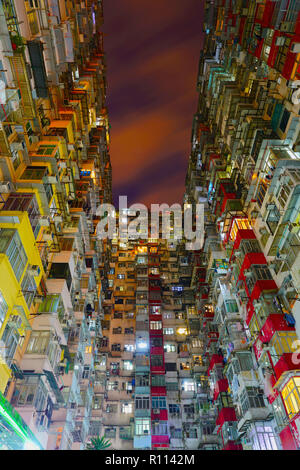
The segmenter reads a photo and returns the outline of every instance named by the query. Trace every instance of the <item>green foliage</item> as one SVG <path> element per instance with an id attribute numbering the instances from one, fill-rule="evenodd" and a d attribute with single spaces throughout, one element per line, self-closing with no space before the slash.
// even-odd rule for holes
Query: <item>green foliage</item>
<path id="1" fill-rule="evenodd" d="M 90 443 L 87 444 L 86 449 L 87 450 L 103 450 L 110 447 L 111 445 L 111 443 L 109 439 L 105 440 L 104 437 L 102 437 L 100 438 L 99 436 L 95 438 L 92 438 Z"/>

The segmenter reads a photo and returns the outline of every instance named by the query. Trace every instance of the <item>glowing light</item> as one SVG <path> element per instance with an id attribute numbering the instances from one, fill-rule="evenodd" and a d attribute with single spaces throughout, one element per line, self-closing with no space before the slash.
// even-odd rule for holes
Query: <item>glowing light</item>
<path id="1" fill-rule="evenodd" d="M 180 335 L 187 335 L 187 329 L 185 328 L 179 328 L 178 330 L 177 328 L 177 333 Z"/>
<path id="2" fill-rule="evenodd" d="M 40 449 L 36 444 L 35 445 L 32 441 L 28 440 L 26 442 L 25 440 L 24 446 L 24 450 L 40 450 Z"/>

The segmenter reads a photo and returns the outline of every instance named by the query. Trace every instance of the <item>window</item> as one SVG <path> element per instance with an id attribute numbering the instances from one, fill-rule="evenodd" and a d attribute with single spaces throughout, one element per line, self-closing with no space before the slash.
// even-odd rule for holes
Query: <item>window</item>
<path id="1" fill-rule="evenodd" d="M 125 344 L 124 347 L 124 351 L 129 352 L 134 352 L 135 350 L 135 345 L 131 344 Z"/>
<path id="2" fill-rule="evenodd" d="M 156 367 L 162 367 L 163 365 L 163 356 L 161 355 L 151 355 L 151 366 Z"/>
<path id="3" fill-rule="evenodd" d="M 136 387 L 148 387 L 149 385 L 149 376 L 147 375 L 144 376 L 140 375 L 136 375 L 135 382 L 136 380 Z"/>
<path id="4" fill-rule="evenodd" d="M 300 410 L 300 377 L 298 376 L 290 379 L 285 386 L 282 391 L 282 396 L 288 413 L 289 419 L 293 418 Z"/>
<path id="5" fill-rule="evenodd" d="M 121 408 L 121 412 L 127 414 L 133 413 L 133 404 L 131 403 L 122 403 Z"/>
<path id="6" fill-rule="evenodd" d="M 174 333 L 174 328 L 163 328 L 163 334 L 166 335 L 173 335 Z"/>
<path id="7" fill-rule="evenodd" d="M 132 434 L 131 427 L 127 426 L 128 427 L 120 427 L 120 429 L 119 433 L 120 439 L 132 439 Z"/>
<path id="8" fill-rule="evenodd" d="M 4 330 L 3 335 L 1 339 L 5 344 L 5 359 L 6 363 L 10 366 L 13 360 L 16 349 L 20 339 L 20 335 L 18 331 L 15 330 L 15 328 L 12 328 L 7 324 Z"/>
<path id="9" fill-rule="evenodd" d="M 162 329 L 162 322 L 158 321 L 150 321 L 150 329 L 153 330 L 158 330 Z"/>
<path id="10" fill-rule="evenodd" d="M 169 413 L 172 414 L 176 414 L 176 415 L 180 414 L 180 405 L 176 404 L 169 404 Z"/>
<path id="11" fill-rule="evenodd" d="M 255 273 L 257 281 L 258 280 L 272 280 L 273 278 L 269 269 L 263 266 L 259 265 L 253 265 L 253 269 Z"/>
<path id="12" fill-rule="evenodd" d="M 131 361 L 124 361 L 123 364 L 123 369 L 126 370 L 130 371 L 133 370 L 134 366 L 133 367 L 133 362 Z"/>
<path id="13" fill-rule="evenodd" d="M 151 337 L 150 339 L 151 343 L 151 347 L 162 347 L 163 343 L 163 341 L 162 337 Z"/>
<path id="14" fill-rule="evenodd" d="M 151 382 L 152 387 L 158 387 L 165 386 L 165 376 L 163 375 L 152 375 Z"/>
<path id="15" fill-rule="evenodd" d="M 167 435 L 168 433 L 168 427 L 166 422 L 162 422 L 156 423 L 154 422 L 152 426 L 152 434 L 155 435 Z"/>
<path id="16" fill-rule="evenodd" d="M 166 397 L 161 397 L 157 396 L 159 397 L 152 397 L 152 409 L 166 409 Z"/>
<path id="17" fill-rule="evenodd" d="M 134 328 L 132 327 L 128 328 L 125 328 L 124 333 L 127 334 L 134 334 Z"/>
<path id="18" fill-rule="evenodd" d="M 19 235 L 17 230 L 11 229 L 0 229 L 0 252 L 6 254 L 9 260 L 16 277 L 18 282 L 22 276 L 27 263 L 27 257 L 25 252 Z"/>
<path id="19" fill-rule="evenodd" d="M 48 170 L 46 166 L 29 166 L 31 165 L 27 166 L 20 178 L 20 179 L 25 180 L 42 180 L 42 178 L 48 174 Z"/>
<path id="20" fill-rule="evenodd" d="M 174 317 L 174 316 L 173 312 L 166 312 L 163 314 L 163 318 L 166 319 L 170 319 Z"/>
<path id="21" fill-rule="evenodd" d="M 194 392 L 195 390 L 195 385 L 194 381 L 190 380 L 185 380 L 183 381 L 182 382 L 182 391 L 189 392 Z"/>
<path id="22" fill-rule="evenodd" d="M 290 117 L 290 112 L 285 109 L 282 116 L 280 124 L 280 130 L 283 132 L 285 132 L 286 128 L 287 125 Z"/>
<path id="23" fill-rule="evenodd" d="M 195 428 L 187 428 L 186 433 L 186 437 L 189 438 L 197 439 L 197 429 Z"/>
<path id="24" fill-rule="evenodd" d="M 161 312 L 161 307 L 159 306 L 151 306 L 150 309 L 150 314 L 158 314 L 158 316 Z"/>
<path id="25" fill-rule="evenodd" d="M 35 281 L 33 276 L 28 273 L 28 271 L 27 271 L 24 276 L 21 286 L 21 288 L 28 308 L 29 310 L 31 306 L 37 289 Z"/>
<path id="26" fill-rule="evenodd" d="M 117 352 L 121 351 L 121 345 L 118 343 L 114 343 L 113 345 L 112 343 L 111 350 Z"/>
<path id="27" fill-rule="evenodd" d="M 195 348 L 200 348 L 202 347 L 202 343 L 200 339 L 196 338 L 193 338 L 192 341 L 192 347 Z"/>
<path id="28" fill-rule="evenodd" d="M 114 312 L 114 319 L 122 319 L 123 317 L 123 313 L 121 312 Z"/>
<path id="29" fill-rule="evenodd" d="M 135 434 L 138 435 L 146 435 L 150 434 L 150 421 L 149 419 L 137 418 L 135 421 Z"/>
<path id="30" fill-rule="evenodd" d="M 245 387 L 245 388 L 241 394 L 241 406 L 243 413 L 247 412 L 249 408 L 261 408 L 265 407 L 265 405 L 263 395 L 263 391 L 256 387 Z"/>
<path id="31" fill-rule="evenodd" d="M 273 236 L 278 226 L 278 224 L 280 220 L 280 213 L 277 207 L 275 206 L 273 209 L 268 212 L 268 216 L 267 217 L 266 222 L 272 234 Z"/>
<path id="32" fill-rule="evenodd" d="M 182 430 L 181 428 L 177 428 L 171 427 L 170 430 L 170 437 L 174 439 L 182 439 Z"/>
<path id="33" fill-rule="evenodd" d="M 238 312 L 238 308 L 236 300 L 226 300 L 225 303 L 225 307 L 227 312 L 232 313 Z"/>
<path id="34" fill-rule="evenodd" d="M 194 404 L 186 404 L 188 405 L 184 405 L 184 413 L 189 414 L 194 414 L 195 410 L 194 409 Z"/>
<path id="35" fill-rule="evenodd" d="M 113 334 L 121 334 L 122 332 L 122 328 L 120 327 L 116 327 L 118 328 L 113 328 Z"/>
<path id="36" fill-rule="evenodd" d="M 52 155 L 53 152 L 56 147 L 55 145 L 47 145 L 41 144 L 38 149 L 35 153 L 38 155 Z"/>
<path id="37" fill-rule="evenodd" d="M 150 400 L 149 397 L 139 396 L 137 396 L 135 402 L 135 408 L 138 409 L 149 409 L 150 404 Z"/>
<path id="38" fill-rule="evenodd" d="M 176 352 L 177 349 L 175 344 L 167 343 L 165 343 L 164 346 L 164 350 L 166 353 L 175 352 Z"/>
<path id="39" fill-rule="evenodd" d="M 21 382 L 17 381 L 13 394 L 11 403 L 16 406 L 29 405 L 33 405 L 34 399 L 37 389 L 40 378 L 36 376 L 30 376 L 24 378 Z"/>
<path id="40" fill-rule="evenodd" d="M 104 433 L 105 438 L 110 438 L 112 439 L 116 437 L 116 428 L 105 428 L 105 435 Z"/>
<path id="41" fill-rule="evenodd" d="M 42 354 L 42 355 L 47 353 L 47 350 L 50 339 L 50 331 L 32 331 L 27 347 L 26 352 L 26 354 Z"/>
<path id="42" fill-rule="evenodd" d="M 271 341 L 271 343 L 275 351 L 278 358 L 284 353 L 290 353 L 294 351 L 293 344 L 298 338 L 295 332 L 279 331 L 277 331 L 274 335 Z M 276 364 L 276 359 L 275 362 Z"/>
<path id="43" fill-rule="evenodd" d="M 177 362 L 171 363 L 166 362 L 165 365 L 165 370 L 168 371 L 175 371 L 177 370 L 176 363 Z"/>
<path id="44" fill-rule="evenodd" d="M 107 381 L 107 386 L 106 386 L 108 391 L 117 391 L 118 389 L 118 382 L 116 381 L 109 381 L 108 383 Z"/>
<path id="45" fill-rule="evenodd" d="M 1 292 L 0 293 L 0 329 L 2 325 L 6 316 L 8 310 L 8 306 Z"/>
<path id="46" fill-rule="evenodd" d="M 253 450 L 277 450 L 279 449 L 277 444 L 275 435 L 271 426 L 265 425 L 265 423 L 255 423 L 252 428 L 250 432 L 250 437 L 253 443 Z"/>
<path id="47" fill-rule="evenodd" d="M 168 382 L 167 381 L 166 386 L 167 391 L 177 391 L 179 389 L 178 384 L 177 382 Z"/>

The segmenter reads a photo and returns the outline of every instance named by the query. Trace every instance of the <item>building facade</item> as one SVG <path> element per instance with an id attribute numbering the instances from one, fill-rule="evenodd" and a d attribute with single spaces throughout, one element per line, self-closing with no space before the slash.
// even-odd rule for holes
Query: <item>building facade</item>
<path id="1" fill-rule="evenodd" d="M 111 241 L 97 238 L 98 204 L 112 202 L 109 123 L 106 105 L 106 63 L 101 28 L 103 21 L 103 1 L 51 0 L 0 0 L 0 344 L 0 449 L 83 450 L 94 436 L 109 439 L 112 449 L 249 450 L 300 449 L 300 359 L 298 355 L 300 331 L 300 157 L 298 83 L 300 76 L 300 1 L 213 0 L 205 3 L 204 45 L 200 55 L 197 83 L 199 98 L 192 126 L 191 145 L 183 204 L 204 204 L 205 241 L 198 251 L 186 250 L 184 240 L 162 239 L 160 228 L 157 238 L 132 239 L 116 236 Z"/>
<path id="2" fill-rule="evenodd" d="M 204 25 L 205 43 L 200 55 L 198 79 L 199 101 L 193 123 L 191 152 L 187 177 L 186 200 L 193 204 L 204 200 L 205 208 L 206 240 L 202 251 L 194 254 L 196 297 L 196 309 L 200 317 L 199 336 L 203 338 L 202 351 L 206 366 L 207 393 L 202 395 L 207 421 L 200 421 L 200 428 L 207 432 L 206 423 L 212 425 L 207 437 L 202 431 L 201 448 L 210 448 L 212 440 L 217 438 L 220 449 L 299 449 L 299 362 L 298 358 L 299 318 L 299 239 L 299 178 L 300 174 L 298 81 L 299 77 L 299 4 L 295 2 L 270 1 L 260 2 L 233 2 L 215 1 L 206 3 Z"/>

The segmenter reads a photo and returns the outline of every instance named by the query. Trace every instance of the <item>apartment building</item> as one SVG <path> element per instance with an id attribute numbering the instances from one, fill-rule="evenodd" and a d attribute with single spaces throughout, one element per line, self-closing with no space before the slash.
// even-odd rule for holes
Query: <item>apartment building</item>
<path id="1" fill-rule="evenodd" d="M 106 69 L 101 28 L 103 21 L 102 1 L 35 1 L 3 0 L 0 4 L 0 74 L 1 84 L 0 131 L 1 211 L 1 305 L 0 328 L 1 353 L 0 374 L 1 422 L 0 431 L 1 449 L 83 449 L 90 438 L 99 435 L 100 427 L 94 396 L 95 370 L 101 364 L 96 343 L 102 337 L 101 322 L 103 314 L 102 300 L 106 286 L 105 245 L 95 235 L 97 204 L 111 201 L 111 168 L 109 154 L 109 126 L 106 106 Z"/>
<path id="2" fill-rule="evenodd" d="M 239 450 L 299 449 L 299 362 L 297 358 L 299 331 L 299 180 L 300 158 L 298 142 L 299 138 L 299 105 L 295 97 L 299 75 L 299 4 L 295 2 L 230 2 L 206 2 L 204 23 L 205 43 L 200 55 L 198 79 L 199 100 L 197 112 L 194 117 L 185 200 L 192 204 L 202 201 L 205 205 L 206 238 L 203 250 L 194 254 L 192 282 L 196 289 L 196 310 L 199 315 L 198 337 L 202 340 L 200 354 L 206 367 L 205 380 L 193 374 L 201 390 L 198 398 L 201 418 L 200 423 L 201 439 L 199 448 Z"/>
<path id="3" fill-rule="evenodd" d="M 299 105 L 297 101 L 297 82 L 300 78 L 300 6 L 298 1 L 232 1 L 216 0 L 205 2 L 204 45 L 200 55 L 197 82 L 199 98 L 192 125 L 191 144 L 183 203 L 191 205 L 204 204 L 205 240 L 201 250 L 186 251 L 184 240 L 164 240 L 159 229 L 158 238 L 133 239 L 116 236 L 111 240 L 98 240 L 96 206 L 112 200 L 112 172 L 109 154 L 109 123 L 106 102 L 106 64 L 101 28 L 103 21 L 103 1 L 51 0 L 0 0 L 0 181 L 0 449 L 83 450 L 93 436 L 109 438 L 112 449 L 249 450 L 300 449 L 300 367 L 297 353 L 300 330 L 299 282 L 300 200 Z"/>

